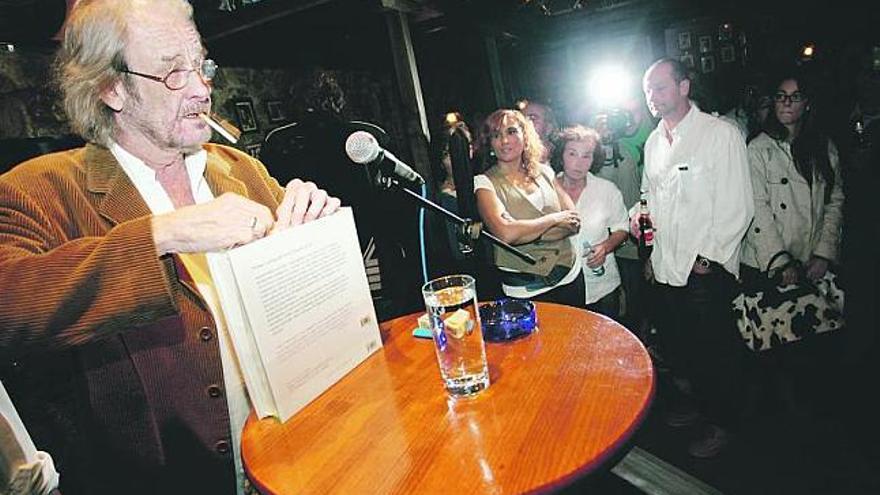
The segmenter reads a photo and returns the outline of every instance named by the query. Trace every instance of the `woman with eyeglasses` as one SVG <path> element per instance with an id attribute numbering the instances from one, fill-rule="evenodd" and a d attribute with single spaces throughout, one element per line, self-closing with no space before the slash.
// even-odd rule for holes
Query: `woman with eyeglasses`
<path id="1" fill-rule="evenodd" d="M 840 246 L 843 204 L 844 200 L 837 149 L 820 127 L 814 111 L 811 90 L 804 78 L 797 74 L 781 78 L 773 95 L 774 106 L 765 123 L 763 132 L 750 142 L 748 150 L 755 205 L 755 217 L 743 243 L 742 262 L 753 270 L 767 271 L 772 257 L 780 252 L 788 252 L 789 260 L 779 259 L 778 264 L 796 261 L 782 272 L 781 285 L 797 283 L 803 276 L 812 281 L 822 278 L 831 265 L 837 261 Z"/>
<path id="2" fill-rule="evenodd" d="M 755 210 L 754 219 L 743 242 L 741 278 L 747 287 L 764 278 L 762 271 L 782 269 L 778 285 L 805 284 L 823 278 L 838 258 L 841 238 L 842 210 L 844 199 L 837 149 L 820 127 L 813 106 L 815 96 L 803 76 L 793 75 L 781 78 L 772 96 L 774 106 L 764 125 L 764 131 L 749 143 L 748 151 Z M 834 403 L 835 361 L 840 343 L 832 332 L 789 345 L 778 346 L 772 353 L 756 355 L 754 385 L 772 383 L 783 407 L 788 411 L 803 414 Z M 802 332 L 825 316 L 816 313 L 813 318 L 806 308 L 795 332 Z M 783 253 L 768 267 L 777 253 Z M 788 322 L 794 327 L 797 317 Z"/>

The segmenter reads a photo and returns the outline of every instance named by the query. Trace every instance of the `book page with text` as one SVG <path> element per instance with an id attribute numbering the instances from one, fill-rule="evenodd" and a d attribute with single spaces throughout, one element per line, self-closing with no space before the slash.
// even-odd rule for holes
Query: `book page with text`
<path id="1" fill-rule="evenodd" d="M 261 356 L 280 419 L 284 421 L 332 385 L 382 345 L 351 209 L 344 208 L 331 216 L 277 233 L 255 242 L 229 251 L 228 256 L 240 291 L 245 313 Z"/>

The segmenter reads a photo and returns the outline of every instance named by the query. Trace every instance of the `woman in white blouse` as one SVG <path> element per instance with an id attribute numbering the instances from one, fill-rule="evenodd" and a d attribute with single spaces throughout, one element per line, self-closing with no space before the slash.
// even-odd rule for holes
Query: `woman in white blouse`
<path id="1" fill-rule="evenodd" d="M 499 110 L 487 117 L 481 129 L 480 149 L 492 165 L 482 174 L 475 176 L 474 185 L 478 211 L 487 229 L 502 240 L 531 255 L 538 262 L 530 264 L 502 249 L 495 247 L 495 264 L 500 270 L 503 291 L 507 296 L 560 303 L 580 307 L 584 306 L 583 284 L 579 257 L 572 239 L 580 228 L 580 219 L 572 201 L 555 182 L 552 168 L 540 161 L 544 148 L 530 120 L 517 110 Z"/>
<path id="2" fill-rule="evenodd" d="M 602 165 L 600 137 L 597 131 L 579 125 L 561 130 L 554 156 L 555 165 L 563 169 L 555 178 L 560 187 L 572 198 L 581 217 L 581 227 L 576 242 L 583 264 L 587 308 L 614 318 L 618 317 L 620 308 L 619 289 L 621 281 L 613 251 L 628 238 L 628 215 L 621 193 L 614 183 L 591 174 L 593 164 Z"/>

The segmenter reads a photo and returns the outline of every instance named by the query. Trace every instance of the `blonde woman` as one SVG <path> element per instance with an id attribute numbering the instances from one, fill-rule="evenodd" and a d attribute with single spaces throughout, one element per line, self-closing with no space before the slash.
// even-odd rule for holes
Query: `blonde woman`
<path id="1" fill-rule="evenodd" d="M 501 273 L 503 291 L 507 296 L 560 303 L 580 307 L 584 306 L 584 285 L 580 259 L 577 255 L 573 239 L 580 229 L 581 220 L 571 199 L 555 182 L 553 170 L 546 164 L 539 161 L 546 151 L 530 120 L 517 110 L 499 110 L 487 117 L 482 127 L 480 149 L 489 151 L 491 166 L 482 174 L 475 177 L 474 186 L 478 210 L 487 229 L 501 239 L 532 255 L 539 263 L 531 265 L 502 249 L 495 247 L 495 261 Z"/>

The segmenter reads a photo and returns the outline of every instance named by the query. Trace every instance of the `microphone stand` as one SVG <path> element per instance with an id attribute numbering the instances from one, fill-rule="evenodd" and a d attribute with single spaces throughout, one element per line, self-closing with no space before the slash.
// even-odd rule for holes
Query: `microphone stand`
<path id="1" fill-rule="evenodd" d="M 537 261 L 530 255 L 514 247 L 482 229 L 482 223 L 468 218 L 463 218 L 401 185 L 395 177 L 389 177 L 379 171 L 376 176 L 376 184 L 386 189 L 393 187 L 397 190 L 403 192 L 431 211 L 441 214 L 447 222 L 458 224 L 459 230 L 472 240 L 480 238 L 487 239 L 493 244 L 511 253 L 531 265 L 535 265 Z"/>

